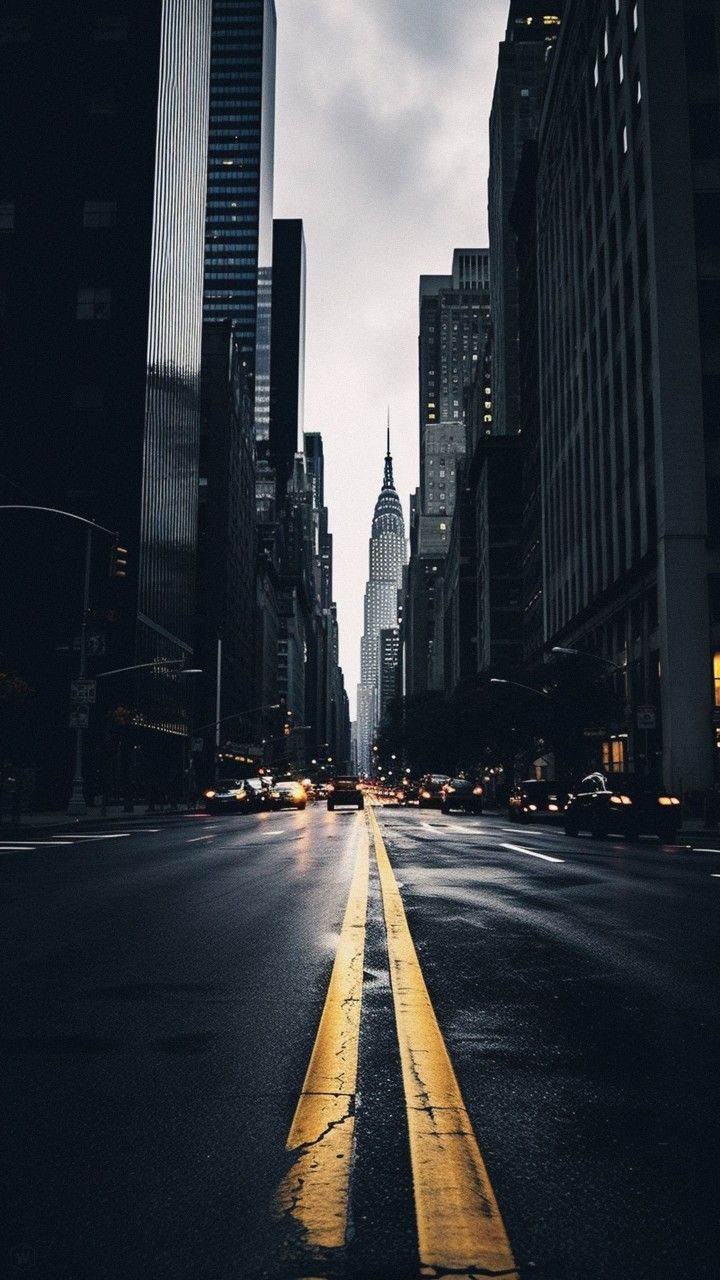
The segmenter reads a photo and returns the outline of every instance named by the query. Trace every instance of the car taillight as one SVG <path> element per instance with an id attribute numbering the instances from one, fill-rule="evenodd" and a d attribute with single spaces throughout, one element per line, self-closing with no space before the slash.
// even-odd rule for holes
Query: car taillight
<path id="1" fill-rule="evenodd" d="M 633 802 L 631 798 L 625 795 L 611 795 L 611 803 L 618 805 L 623 805 L 627 806 L 632 805 Z"/>
<path id="2" fill-rule="evenodd" d="M 335 791 L 335 787 L 334 784 L 328 784 L 326 789 L 328 793 L 331 793 Z"/>
<path id="3" fill-rule="evenodd" d="M 420 794 L 421 794 L 421 797 L 427 799 L 431 798 L 430 792 L 426 790 L 422 790 Z"/>
<path id="4" fill-rule="evenodd" d="M 658 797 L 658 803 L 663 806 L 679 805 L 680 801 L 677 797 L 663 796 Z"/>
<path id="5" fill-rule="evenodd" d="M 484 791 L 483 786 L 478 785 L 473 788 L 473 795 L 479 796 L 483 796 Z"/>

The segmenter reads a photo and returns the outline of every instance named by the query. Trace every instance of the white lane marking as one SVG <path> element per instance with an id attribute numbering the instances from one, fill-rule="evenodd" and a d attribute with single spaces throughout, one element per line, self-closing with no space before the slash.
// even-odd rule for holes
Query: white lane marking
<path id="1" fill-rule="evenodd" d="M 186 843 L 192 843 L 209 840 L 215 838 L 210 835 L 203 835 L 186 841 Z"/>
<path id="2" fill-rule="evenodd" d="M 523 853 L 529 856 L 555 863 L 565 863 L 564 859 L 540 853 L 527 848 L 508 843 L 503 843 L 501 847 L 507 849 Z"/>
<path id="3" fill-rule="evenodd" d="M 33 848 L 40 846 L 47 846 L 56 847 L 64 845 L 71 845 L 74 841 L 63 839 L 54 839 L 52 840 L 37 840 L 31 841 L 15 840 L 3 842 L 2 847 L 7 847 L 20 848 L 24 847 Z"/>
<path id="4" fill-rule="evenodd" d="M 692 847 L 692 851 L 696 852 L 709 853 L 720 853 L 720 848 L 708 848 Z M 692 846 L 684 846 L 689 848 Z"/>
<path id="5" fill-rule="evenodd" d="M 120 832 L 122 833 L 100 834 L 93 835 L 83 834 L 73 834 L 72 840 L 82 840 L 89 841 L 106 840 L 124 838 L 129 838 L 132 832 Z"/>
<path id="6" fill-rule="evenodd" d="M 711 873 L 711 878 L 716 878 L 720 879 L 720 873 Z"/>
<path id="7" fill-rule="evenodd" d="M 32 845 L 0 845 L 0 852 L 7 852 L 30 851 L 35 849 L 36 846 Z"/>

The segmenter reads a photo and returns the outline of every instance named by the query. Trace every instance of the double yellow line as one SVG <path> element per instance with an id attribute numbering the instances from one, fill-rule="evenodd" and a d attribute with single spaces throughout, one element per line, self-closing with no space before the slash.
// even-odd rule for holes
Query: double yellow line
<path id="1" fill-rule="evenodd" d="M 407 1118 L 421 1273 L 441 1280 L 445 1272 L 470 1278 L 492 1276 L 518 1280 L 517 1267 L 487 1172 L 436 1017 L 413 944 L 399 890 L 375 815 L 370 807 L 361 837 L 343 928 L 317 1036 L 286 1146 L 298 1156 L 278 1191 L 278 1210 L 290 1213 L 302 1227 L 306 1243 L 313 1248 L 341 1248 L 345 1243 L 354 1121 L 369 871 L 368 827 L 372 835 L 382 894 L 392 989 Z"/>

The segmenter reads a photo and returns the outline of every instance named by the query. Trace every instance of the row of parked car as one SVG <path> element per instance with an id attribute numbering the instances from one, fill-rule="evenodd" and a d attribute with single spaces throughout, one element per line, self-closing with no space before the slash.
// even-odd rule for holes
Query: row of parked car
<path id="1" fill-rule="evenodd" d="M 596 837 L 615 834 L 631 840 L 643 835 L 655 835 L 664 841 L 674 840 L 682 824 L 683 814 L 680 798 L 655 786 L 646 778 L 624 774 L 605 775 L 597 771 L 586 776 L 574 787 L 548 781 L 526 780 L 511 789 L 507 803 L 507 816 L 512 821 L 520 823 L 547 822 L 561 825 L 568 836 L 576 836 L 583 830 Z M 466 778 L 453 778 L 440 774 L 427 774 L 417 783 L 398 790 L 397 799 L 401 803 L 438 808 L 446 814 L 458 810 L 478 814 L 482 814 L 484 790 L 482 783 Z"/>
<path id="2" fill-rule="evenodd" d="M 680 798 L 652 784 L 648 778 L 620 773 L 608 775 L 596 772 L 585 776 L 576 787 L 564 787 L 557 783 L 529 780 L 513 788 L 508 800 L 508 817 L 515 822 L 555 821 L 562 824 L 566 835 L 576 836 L 583 830 L 598 838 L 617 833 L 627 839 L 635 839 L 641 835 L 656 835 L 663 841 L 671 841 L 676 837 L 683 820 L 683 810 Z"/>

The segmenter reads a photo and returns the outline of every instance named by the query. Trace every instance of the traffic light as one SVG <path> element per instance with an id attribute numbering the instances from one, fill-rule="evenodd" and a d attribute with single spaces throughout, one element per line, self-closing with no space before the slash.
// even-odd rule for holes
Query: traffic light
<path id="1" fill-rule="evenodd" d="M 128 549 L 117 544 L 112 547 L 110 566 L 110 577 L 115 578 L 126 578 L 127 574 L 127 563 Z"/>

